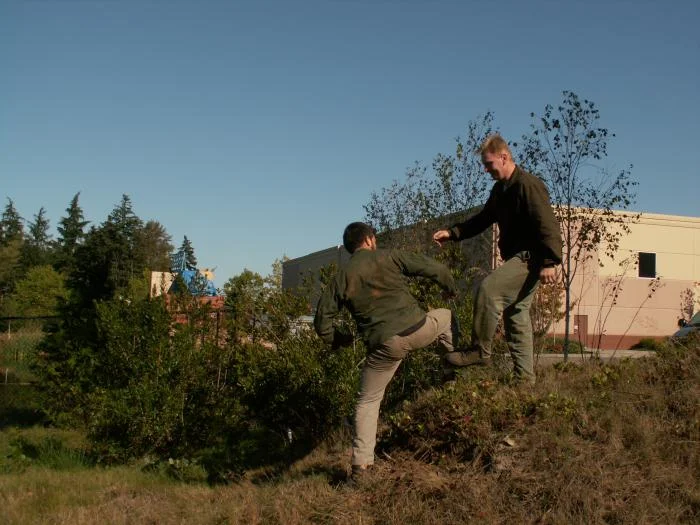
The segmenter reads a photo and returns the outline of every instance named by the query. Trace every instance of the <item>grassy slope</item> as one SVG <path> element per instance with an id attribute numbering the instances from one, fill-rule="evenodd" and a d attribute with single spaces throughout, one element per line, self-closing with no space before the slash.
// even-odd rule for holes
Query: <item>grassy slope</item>
<path id="1" fill-rule="evenodd" d="M 178 483 L 158 473 L 146 473 L 137 465 L 108 469 L 92 468 L 82 460 L 80 435 L 35 428 L 2 428 L 0 435 L 0 503 L 4 523 L 279 523 L 290 524 L 313 523 L 693 523 L 700 523 L 700 345 L 697 340 L 688 345 L 663 349 L 656 358 L 626 361 L 611 366 L 598 364 L 542 369 L 536 387 L 509 386 L 487 371 L 471 371 L 451 385 L 426 394 L 393 417 L 382 433 L 381 448 L 384 458 L 358 489 L 343 483 L 350 456 L 347 435 L 315 451 L 283 473 L 250 472 L 242 482 L 219 487 Z"/>

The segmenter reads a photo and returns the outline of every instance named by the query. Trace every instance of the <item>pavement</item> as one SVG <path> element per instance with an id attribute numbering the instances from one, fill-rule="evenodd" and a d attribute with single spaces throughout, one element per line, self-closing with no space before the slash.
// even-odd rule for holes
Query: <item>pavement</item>
<path id="1" fill-rule="evenodd" d="M 652 357 L 656 355 L 656 351 L 646 350 L 596 350 L 590 349 L 580 354 L 569 354 L 568 361 L 572 363 L 582 363 L 592 359 L 599 359 L 604 362 L 607 362 L 629 358 Z M 564 354 L 540 354 L 535 356 L 535 361 L 538 366 L 550 366 L 556 363 L 564 361 Z"/>

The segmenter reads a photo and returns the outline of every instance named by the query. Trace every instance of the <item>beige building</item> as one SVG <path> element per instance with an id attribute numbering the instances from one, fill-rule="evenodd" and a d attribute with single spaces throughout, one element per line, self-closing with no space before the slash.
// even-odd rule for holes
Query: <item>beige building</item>
<path id="1" fill-rule="evenodd" d="M 689 297 L 697 311 L 700 294 L 700 218 L 644 213 L 636 221 L 629 223 L 630 232 L 621 238 L 619 247 L 613 258 L 606 257 L 604 245 L 589 259 L 580 264 L 571 287 L 572 301 L 570 331 L 573 336 L 588 346 L 607 349 L 628 348 L 643 338 L 663 338 L 675 333 Z M 557 334 L 563 334 L 565 326 L 563 320 L 552 329 Z"/>
<path id="2" fill-rule="evenodd" d="M 572 339 L 580 341 L 588 347 L 607 349 L 627 349 L 644 338 L 664 338 L 674 333 L 682 316 L 684 298 L 691 294 L 695 312 L 700 308 L 700 218 L 645 213 L 629 223 L 630 233 L 623 236 L 613 258 L 606 257 L 606 245 L 577 264 L 571 288 L 570 334 Z M 349 256 L 341 245 L 287 261 L 283 265 L 283 288 L 293 288 L 299 286 L 304 275 L 318 274 L 319 270 L 331 263 L 342 265 Z M 489 229 L 479 239 L 463 242 L 464 253 L 476 254 L 473 264 L 493 268 L 497 263 L 497 231 Z M 563 319 L 552 326 L 550 333 L 557 336 L 564 335 L 565 323 Z M 431 244 L 426 236 L 422 246 Z"/>

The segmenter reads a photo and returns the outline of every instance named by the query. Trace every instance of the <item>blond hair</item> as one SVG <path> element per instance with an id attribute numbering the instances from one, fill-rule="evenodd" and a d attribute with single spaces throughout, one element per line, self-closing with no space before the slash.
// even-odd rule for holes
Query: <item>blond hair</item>
<path id="1" fill-rule="evenodd" d="M 492 134 L 485 139 L 478 150 L 478 153 L 482 155 L 489 153 L 490 154 L 494 154 L 504 152 L 506 152 L 510 158 L 512 158 L 512 154 L 507 143 L 500 134 Z"/>

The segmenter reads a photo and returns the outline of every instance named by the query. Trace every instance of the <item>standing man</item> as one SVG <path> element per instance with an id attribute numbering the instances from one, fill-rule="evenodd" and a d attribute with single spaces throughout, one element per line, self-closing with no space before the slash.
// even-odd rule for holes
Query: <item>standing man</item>
<path id="1" fill-rule="evenodd" d="M 355 413 L 352 461 L 352 470 L 354 479 L 373 463 L 380 404 L 387 386 L 402 360 L 409 351 L 426 347 L 437 340 L 448 350 L 452 352 L 455 327 L 450 309 L 436 309 L 425 312 L 409 292 L 405 276 L 419 276 L 431 279 L 453 296 L 456 292 L 455 282 L 448 268 L 426 256 L 395 250 L 377 249 L 375 234 L 369 225 L 355 221 L 346 227 L 343 236 L 343 244 L 352 257 L 331 281 L 319 301 L 314 322 L 316 332 L 325 342 L 337 346 L 348 341 L 341 328 L 334 326 L 334 321 L 343 306 L 349 310 L 369 351 L 361 373 L 360 391 Z"/>
<path id="2" fill-rule="evenodd" d="M 562 243 L 559 225 L 554 215 L 544 183 L 515 164 L 509 146 L 499 134 L 488 136 L 479 150 L 485 170 L 496 181 L 482 210 L 464 222 L 434 233 L 433 238 L 440 246 L 446 241 L 457 241 L 477 235 L 494 223 L 498 223 L 499 233 L 498 244 L 501 256 L 505 262 L 486 277 L 477 289 L 475 297 L 471 349 L 465 352 L 455 352 L 446 356 L 448 362 L 455 366 L 488 365 L 491 361 L 491 347 L 500 316 L 503 315 L 507 343 L 514 362 L 514 373 L 519 379 L 534 383 L 532 326 L 529 311 L 538 283 L 555 283 L 558 278 L 557 266 L 561 263 Z"/>

